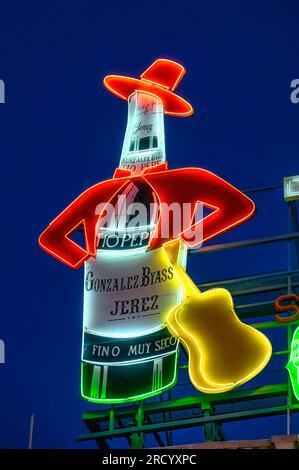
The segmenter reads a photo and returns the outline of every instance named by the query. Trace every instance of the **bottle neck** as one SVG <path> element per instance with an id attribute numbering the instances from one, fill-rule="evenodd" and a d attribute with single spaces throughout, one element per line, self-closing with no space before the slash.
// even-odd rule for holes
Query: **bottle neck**
<path id="1" fill-rule="evenodd" d="M 164 122 L 164 113 L 162 101 L 156 96 L 146 92 L 140 91 L 136 91 L 129 97 L 128 104 L 128 119 L 119 167 L 127 169 L 130 169 L 133 174 L 141 174 L 143 170 L 161 163 L 166 162 L 165 147 Z"/>

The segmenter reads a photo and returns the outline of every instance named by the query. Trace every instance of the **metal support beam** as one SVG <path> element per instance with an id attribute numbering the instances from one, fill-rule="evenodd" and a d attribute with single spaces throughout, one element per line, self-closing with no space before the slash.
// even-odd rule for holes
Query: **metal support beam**
<path id="1" fill-rule="evenodd" d="M 141 433 L 150 433 L 158 430 L 163 431 L 174 428 L 179 429 L 190 427 L 194 427 L 203 425 L 209 422 L 226 422 L 259 417 L 265 417 L 271 415 L 276 415 L 286 413 L 287 405 L 258 409 L 241 411 L 222 414 L 215 414 L 208 416 L 196 418 L 183 419 L 178 421 L 157 423 L 140 426 L 136 426 L 120 429 L 116 429 L 113 433 L 109 432 L 101 432 L 90 434 L 82 435 L 77 438 L 77 441 L 83 441 L 92 440 L 95 438 L 120 437 L 128 434 Z M 291 410 L 299 412 L 299 404 L 297 405 L 292 405 Z"/>
<path id="2" fill-rule="evenodd" d="M 144 441 L 143 424 L 144 418 L 143 405 L 143 401 L 139 402 L 135 419 L 137 424 L 138 431 L 131 434 L 131 442 L 132 448 L 137 449 L 145 448 L 144 447 Z"/>
<path id="3" fill-rule="evenodd" d="M 205 442 L 214 442 L 223 440 L 224 434 L 222 430 L 222 425 L 223 424 L 212 421 L 214 422 L 208 422 L 203 425 L 204 431 L 204 438 Z M 205 404 L 202 408 L 202 412 L 204 417 L 207 417 L 212 415 L 213 414 L 211 404 Z"/>
<path id="4" fill-rule="evenodd" d="M 228 392 L 219 394 L 191 396 L 183 398 L 175 399 L 166 402 L 144 402 L 144 412 L 145 416 L 149 413 L 162 413 L 166 411 L 174 411 L 179 409 L 202 408 L 203 404 L 211 402 L 219 404 L 247 400 L 249 396 L 252 399 L 272 397 L 279 396 L 287 394 L 287 384 L 275 384 L 245 389 L 235 390 Z M 107 418 L 109 415 L 109 409 L 103 409 L 105 410 L 84 413 L 83 418 L 85 422 L 96 420 L 97 422 Z M 115 412 L 118 417 L 131 416 L 136 413 L 136 405 L 134 406 L 119 406 L 115 407 Z"/>

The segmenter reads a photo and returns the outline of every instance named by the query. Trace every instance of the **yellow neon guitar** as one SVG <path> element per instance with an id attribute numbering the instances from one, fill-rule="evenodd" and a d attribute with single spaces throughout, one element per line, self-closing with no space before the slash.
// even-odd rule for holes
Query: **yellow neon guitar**
<path id="1" fill-rule="evenodd" d="M 185 347 L 189 356 L 189 372 L 190 380 L 197 389 L 206 393 L 221 393 L 232 389 L 250 380 L 264 368 L 270 359 L 272 350 L 271 343 L 265 335 L 252 327 L 241 322 L 234 310 L 232 298 L 228 290 L 217 288 L 201 293 L 197 287 L 179 263 L 178 258 L 181 241 L 174 241 L 163 246 L 181 282 L 185 292 L 185 300 L 171 311 L 167 318 L 167 327 L 174 336 L 178 337 Z"/>

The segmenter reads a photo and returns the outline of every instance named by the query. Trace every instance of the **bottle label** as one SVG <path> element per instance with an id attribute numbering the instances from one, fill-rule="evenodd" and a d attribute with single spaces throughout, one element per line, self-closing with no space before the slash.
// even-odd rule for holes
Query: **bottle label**
<path id="1" fill-rule="evenodd" d="M 82 353 L 82 360 L 92 363 L 99 364 L 117 364 L 137 362 L 144 360 L 153 359 L 157 357 L 175 352 L 178 345 L 178 339 L 172 336 L 165 328 L 150 335 L 134 338 L 109 338 L 91 334 L 85 332 L 83 340 L 84 347 Z"/>
<path id="2" fill-rule="evenodd" d="M 99 250 L 96 259 L 91 259 L 85 263 L 84 296 L 84 332 L 105 336 L 120 338 L 125 338 L 145 335 L 156 331 L 164 327 L 167 316 L 171 309 L 180 303 L 182 298 L 182 286 L 163 248 L 163 247 L 148 252 L 122 253 L 121 256 L 115 253 Z"/>
<path id="3" fill-rule="evenodd" d="M 149 167 L 154 166 L 166 161 L 165 152 L 164 121 L 163 103 L 158 97 L 146 92 L 136 91 L 129 99 L 129 109 L 128 120 L 121 158 L 119 166 L 130 170 L 134 173 L 139 173 Z"/>

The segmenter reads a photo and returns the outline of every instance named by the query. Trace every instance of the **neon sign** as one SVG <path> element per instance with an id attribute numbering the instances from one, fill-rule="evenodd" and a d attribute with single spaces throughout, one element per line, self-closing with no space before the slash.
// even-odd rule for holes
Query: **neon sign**
<path id="1" fill-rule="evenodd" d="M 289 373 L 290 378 L 294 394 L 297 400 L 299 400 L 299 328 L 298 326 L 293 335 L 291 346 L 290 356 L 289 357 L 289 361 L 286 367 Z"/>
<path id="2" fill-rule="evenodd" d="M 99 237 L 97 226 L 104 210 L 99 214 L 95 213 L 98 205 L 113 198 L 128 182 L 145 183 L 152 187 L 162 207 L 168 206 L 175 202 L 181 206 L 188 203 L 191 207 L 193 212 L 190 222 L 190 226 L 183 232 L 175 232 L 171 226 L 167 238 L 160 234 L 163 217 L 163 212 L 156 228 L 156 232 L 150 243 L 150 248 L 156 248 L 169 241 L 181 237 L 190 248 L 194 247 L 191 236 L 195 229 L 203 230 L 203 241 L 206 241 L 244 222 L 252 216 L 255 210 L 252 201 L 231 185 L 209 171 L 197 168 L 187 168 L 171 170 L 161 170 L 160 165 L 146 170 L 139 176 L 124 176 L 99 183 L 87 190 L 80 196 L 57 217 L 40 236 L 39 242 L 41 247 L 50 254 L 71 267 L 78 268 L 91 256 L 96 256 Z M 199 203 L 213 208 L 213 212 L 197 223 L 195 228 L 194 215 L 196 207 Z M 84 226 L 86 248 L 81 247 L 71 240 L 70 236 L 80 225 Z M 184 192 L 179 188 L 184 187 Z"/>
<path id="3" fill-rule="evenodd" d="M 275 316 L 276 321 L 282 323 L 288 323 L 297 320 L 299 317 L 299 306 L 292 302 L 299 302 L 299 296 L 293 293 L 287 294 L 276 299 L 275 304 L 275 308 L 278 313 Z M 285 313 L 290 312 L 295 312 L 291 315 L 287 316 L 281 316 L 280 311 Z"/>
<path id="4" fill-rule="evenodd" d="M 189 375 L 194 386 L 201 391 L 207 393 L 221 393 L 232 389 L 248 381 L 260 372 L 265 366 L 270 358 L 272 350 L 271 344 L 266 336 L 252 327 L 241 322 L 234 311 L 232 297 L 227 290 L 220 288 L 210 289 L 202 294 L 178 262 L 176 251 L 180 242 L 177 241 L 164 246 L 170 255 L 175 270 L 183 285 L 185 295 L 184 300 L 179 306 L 174 307 L 168 315 L 167 322 L 170 331 L 184 344 L 189 356 Z"/>
<path id="5" fill-rule="evenodd" d="M 138 79 L 116 75 L 105 76 L 104 84 L 109 91 L 128 102 L 128 119 L 119 167 L 115 171 L 112 179 L 100 182 L 85 191 L 54 219 L 38 239 L 41 248 L 70 267 L 77 269 L 83 265 L 85 270 L 82 357 L 82 396 L 92 402 L 114 403 L 146 398 L 159 393 L 174 385 L 177 377 L 177 361 L 179 340 L 185 345 L 189 354 L 189 373 L 194 386 L 208 393 L 221 392 L 237 386 L 253 377 L 266 365 L 271 353 L 271 346 L 265 335 L 240 322 L 233 310 L 230 294 L 220 289 L 201 294 L 185 272 L 188 248 L 198 247 L 204 242 L 237 226 L 253 216 L 255 209 L 254 203 L 234 186 L 209 171 L 198 168 L 168 169 L 165 148 L 164 115 L 185 117 L 193 114 L 193 108 L 189 103 L 174 92 L 186 72 L 183 66 L 170 60 L 158 59 Z M 244 357 L 230 361 L 228 347 L 235 342 L 240 346 Z M 196 321 L 205 322 L 210 317 L 209 332 L 210 346 Z M 84 231 L 84 246 L 72 241 L 72 234 L 80 228 Z M 206 217 L 198 217 L 203 205 L 211 211 Z M 217 369 L 218 355 L 222 352 L 223 372 Z M 226 327 L 220 326 L 220 318 L 225 319 Z M 213 347 L 208 361 L 207 353 L 212 343 Z"/>
<path id="6" fill-rule="evenodd" d="M 182 290 L 180 281 L 163 247 L 150 251 L 126 249 L 111 256 L 112 250 L 98 250 L 98 259 L 91 258 L 85 262 L 85 275 L 82 362 L 82 396 L 92 401 L 119 402 L 145 398 L 167 389 L 175 383 L 177 372 L 178 340 L 170 334 L 166 326 L 166 319 L 170 309 L 181 302 Z"/>

